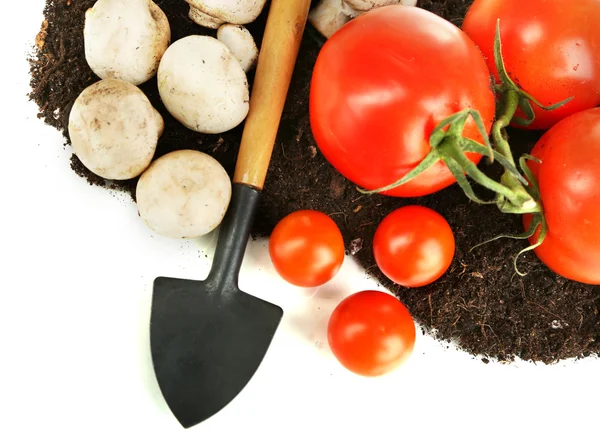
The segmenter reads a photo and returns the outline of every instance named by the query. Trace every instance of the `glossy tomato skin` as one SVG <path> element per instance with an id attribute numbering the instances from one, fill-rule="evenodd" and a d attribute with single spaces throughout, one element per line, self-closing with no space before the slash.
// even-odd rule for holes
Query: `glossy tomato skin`
<path id="1" fill-rule="evenodd" d="M 339 272 L 344 260 L 345 250 L 343 237 L 334 220 L 322 212 L 311 210 L 301 210 L 292 213 L 283 218 L 276 226 L 270 237 L 269 244 L 270 257 L 277 272 L 286 281 L 296 286 L 305 287 L 314 287 L 322 285 L 332 279 Z"/>
<path id="2" fill-rule="evenodd" d="M 374 236 L 373 249 L 376 262 L 381 271 L 392 281 L 402 286 L 409 287 L 420 287 L 431 283 L 437 280 L 445 273 L 452 263 L 455 252 L 455 239 L 452 229 L 444 217 L 432 209 L 421 206 L 405 206 L 394 211 L 385 217 L 378 227 Z"/>
<path id="3" fill-rule="evenodd" d="M 542 203 L 548 224 L 548 234 L 542 245 L 535 250 L 536 255 L 554 272 L 566 278 L 582 283 L 600 285 L 600 109 L 596 108 L 572 115 L 553 127 L 538 141 L 531 154 L 543 163 L 528 162 L 539 183 Z M 531 216 L 527 214 L 524 218 L 524 225 L 527 230 L 531 221 Z M 537 240 L 537 235 L 529 240 L 533 243 Z"/>
<path id="4" fill-rule="evenodd" d="M 489 71 L 480 51 L 461 30 L 440 17 L 420 8 L 395 5 L 378 8 L 352 20 L 331 37 L 322 48 L 315 65 L 311 85 L 309 106 L 311 127 L 318 147 L 328 161 L 345 177 L 363 188 L 375 189 L 394 183 L 419 164 L 430 151 L 429 139 L 431 132 L 441 120 L 468 107 L 481 112 L 488 133 L 492 124 L 495 107 Z M 382 193 L 390 196 L 413 197 L 434 193 L 454 183 L 455 179 L 441 161 L 407 184 Z M 482 142 L 482 138 L 470 118 L 463 136 Z M 478 164 L 481 155 L 469 154 L 469 158 Z"/>
<path id="5" fill-rule="evenodd" d="M 574 100 L 550 113 L 534 105 L 536 119 L 529 129 L 547 129 L 571 114 L 600 105 L 600 26 L 600 2 L 596 0 L 578 0 L 574 1 L 556 0 L 475 0 L 465 16 L 462 28 L 481 49 L 487 60 L 492 73 L 498 80 L 493 53 L 493 46 L 497 19 L 500 19 L 501 34 L 505 66 L 512 79 L 523 89 L 543 104 L 549 106 L 574 96 Z"/>
<path id="6" fill-rule="evenodd" d="M 416 330 L 414 322 L 407 308 L 398 300 L 389 294 L 379 291 L 361 291 L 346 298 L 337 306 L 330 318 L 328 326 L 328 343 L 334 355 L 345 368 L 359 375 L 371 377 L 384 375 L 398 368 L 405 363 L 412 353 L 416 337 Z"/>

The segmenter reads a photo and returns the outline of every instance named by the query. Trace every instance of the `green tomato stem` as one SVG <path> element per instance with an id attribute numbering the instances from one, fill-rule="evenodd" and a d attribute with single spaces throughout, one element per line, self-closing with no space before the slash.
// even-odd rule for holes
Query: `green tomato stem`
<path id="1" fill-rule="evenodd" d="M 492 129 L 492 136 L 494 144 L 496 150 L 503 155 L 512 166 L 517 167 L 509 143 L 504 135 L 506 127 L 510 125 L 518 109 L 521 97 L 518 91 L 508 88 L 503 93 L 501 102 L 503 109 L 497 120 L 494 123 Z M 515 202 L 514 198 L 503 194 L 502 195 L 510 204 L 499 202 L 501 210 L 508 213 L 517 213 L 521 210 L 532 211 L 536 211 L 541 210 L 541 205 L 532 197 L 523 184 L 512 172 L 505 168 L 505 171 L 500 181 L 504 185 L 519 198 L 520 203 Z"/>
<path id="2" fill-rule="evenodd" d="M 509 143 L 503 136 L 503 130 L 509 126 L 518 108 L 519 102 L 519 94 L 516 90 L 508 89 L 503 96 L 503 103 L 504 109 L 493 125 L 492 132 L 492 137 L 497 151 L 504 155 L 514 166 L 515 163 Z"/>
<path id="3" fill-rule="evenodd" d="M 521 183 L 507 169 L 506 171 L 510 176 L 510 182 L 504 182 L 500 183 L 492 179 L 482 172 L 462 151 L 459 139 L 455 136 L 451 136 L 444 140 L 437 149 L 440 153 L 446 156 L 445 158 L 453 160 L 457 162 L 465 173 L 475 182 L 489 190 L 494 192 L 500 197 L 504 198 L 509 202 L 509 206 L 504 205 L 504 201 L 496 201 L 501 210 L 505 207 L 507 212 L 514 213 L 520 209 L 523 213 L 533 211 L 537 209 L 537 203 L 523 187 Z M 508 185 L 508 183 L 513 184 L 516 180 L 516 185 Z"/>
<path id="4" fill-rule="evenodd" d="M 400 179 L 388 185 L 373 190 L 357 189 L 364 194 L 377 194 L 404 185 L 440 161 L 445 164 L 467 196 L 472 200 L 480 204 L 496 204 L 501 211 L 507 213 L 531 213 L 539 210 L 540 206 L 524 186 L 528 181 L 519 174 L 509 145 L 503 136 L 503 130 L 510 122 L 518 107 L 518 95 L 511 95 L 503 114 L 495 125 L 494 135 L 500 150 L 496 151 L 491 145 L 480 115 L 477 111 L 466 109 L 442 120 L 432 132 L 430 139 L 431 150 L 421 163 Z M 464 153 L 469 152 L 478 153 L 488 157 L 492 162 L 496 159 L 503 165 L 505 172 L 500 182 L 492 179 L 482 172 Z M 482 144 L 464 137 L 463 133 L 466 122 L 469 117 L 473 118 L 484 141 Z M 484 201 L 478 198 L 465 176 L 470 177 L 474 182 L 495 193 L 497 198 L 493 201 Z"/>

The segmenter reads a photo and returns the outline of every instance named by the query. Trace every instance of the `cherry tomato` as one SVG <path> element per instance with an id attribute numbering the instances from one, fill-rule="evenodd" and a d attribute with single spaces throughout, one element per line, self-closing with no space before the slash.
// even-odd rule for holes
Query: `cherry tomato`
<path id="1" fill-rule="evenodd" d="M 495 111 L 495 99 L 491 86 L 491 76 L 481 53 L 468 36 L 455 26 L 437 15 L 416 7 L 394 5 L 377 8 L 354 19 L 333 35 L 322 48 L 315 64 L 311 85 L 309 106 L 311 127 L 318 146 L 325 158 L 347 179 L 366 189 L 385 187 L 399 180 L 421 162 L 430 151 L 429 139 L 432 131 L 442 120 L 467 108 L 478 110 L 482 116 L 486 130 L 490 131 Z M 414 197 L 433 193 L 453 184 L 455 179 L 443 162 L 439 162 L 408 183 L 382 193 L 391 196 Z M 479 142 L 483 140 L 473 120 L 469 118 L 463 135 Z M 468 157 L 477 164 L 481 159 L 481 155 L 468 153 Z"/>
<path id="2" fill-rule="evenodd" d="M 466 15 L 462 28 L 481 49 L 488 62 L 491 71 L 498 80 L 493 53 L 493 48 L 497 19 L 500 19 L 503 58 L 508 73 L 520 87 L 544 105 L 549 106 L 573 96 L 573 101 L 553 111 L 545 111 L 536 106 L 532 107 L 537 119 L 527 128 L 534 129 L 547 129 L 569 115 L 600 104 L 600 26 L 600 2 L 596 0 L 577 0 L 573 1 L 557 0 L 475 0 Z"/>
<path id="3" fill-rule="evenodd" d="M 354 373 L 364 376 L 379 376 L 390 372 L 401 366 L 412 354 L 416 337 L 416 330 L 414 322 L 407 308 L 397 299 L 389 294 L 378 291 L 362 291 L 349 296 L 340 303 L 331 315 L 328 326 L 328 343 L 334 355 L 343 366 Z"/>
<path id="4" fill-rule="evenodd" d="M 389 279 L 398 284 L 407 287 L 419 287 L 432 283 L 441 277 L 447 270 L 451 264 L 455 253 L 455 240 L 453 232 L 446 219 L 434 210 L 421 206 L 405 206 L 394 211 L 384 218 L 378 227 L 375 234 L 373 244 L 374 257 L 379 268 Z"/>
<path id="5" fill-rule="evenodd" d="M 534 252 L 552 270 L 563 277 L 582 283 L 600 285 L 600 107 L 575 114 L 565 119 L 545 133 L 535 146 L 531 154 L 542 162 L 527 162 L 539 182 L 541 199 L 548 225 L 548 233 L 543 243 Z M 527 214 L 524 218 L 524 227 L 528 230 L 532 216 Z M 530 240 L 531 244 L 537 241 L 538 233 Z"/>
<path id="6" fill-rule="evenodd" d="M 314 287 L 322 285 L 330 280 L 337 274 L 343 263 L 345 253 L 344 242 L 341 232 L 332 218 L 322 212 L 311 210 L 302 210 L 291 213 L 281 220 L 276 226 L 270 238 L 269 245 L 270 256 L 274 266 L 279 275 L 288 282 L 294 285 L 304 287 Z"/>

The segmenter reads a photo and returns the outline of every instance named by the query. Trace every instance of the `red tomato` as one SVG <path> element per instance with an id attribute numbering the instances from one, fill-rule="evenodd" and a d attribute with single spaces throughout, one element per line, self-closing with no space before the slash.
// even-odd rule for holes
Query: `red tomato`
<path id="1" fill-rule="evenodd" d="M 600 103 L 600 27 L 600 2 L 596 0 L 475 0 L 466 15 L 462 28 L 482 50 L 494 75 L 498 80 L 493 53 L 493 45 L 497 21 L 499 17 L 505 66 L 512 79 L 524 90 L 544 105 L 549 106 L 574 96 L 571 102 L 553 111 L 547 112 L 534 105 L 536 118 L 530 129 L 547 129 L 569 115 L 595 106 Z"/>
<path id="2" fill-rule="evenodd" d="M 276 270 L 281 277 L 293 285 L 304 287 L 314 287 L 322 285 L 332 279 L 337 273 L 343 264 L 345 252 L 343 237 L 335 222 L 327 215 L 321 212 L 310 210 L 302 210 L 291 213 L 280 221 L 276 226 L 270 238 L 269 245 L 270 256 Z"/>
<path id="3" fill-rule="evenodd" d="M 451 264 L 455 253 L 455 239 L 451 227 L 443 216 L 431 209 L 421 206 L 406 206 L 396 210 L 385 217 L 376 230 L 373 243 L 374 257 L 379 268 L 389 279 L 398 284 L 407 287 L 420 287 L 431 283 L 440 278 L 447 270 Z"/>
<path id="4" fill-rule="evenodd" d="M 354 373 L 364 376 L 378 376 L 388 373 L 402 365 L 412 354 L 416 337 L 416 329 L 412 318 L 408 310 L 399 300 L 387 293 L 376 291 L 362 291 L 348 297 L 339 304 L 331 315 L 328 326 L 328 343 L 334 355 L 343 366 Z"/>
<path id="5" fill-rule="evenodd" d="M 491 129 L 495 108 L 495 99 L 491 87 L 491 76 L 480 51 L 460 29 L 438 16 L 420 8 L 396 5 L 375 9 L 352 20 L 332 36 L 322 48 L 314 68 L 310 94 L 310 122 L 316 142 L 324 156 L 343 176 L 363 188 L 372 189 L 384 187 L 397 181 L 419 164 L 430 151 L 429 139 L 432 131 L 440 121 L 467 108 L 477 109 L 481 114 L 487 131 Z M 410 182 L 383 193 L 391 196 L 414 197 L 433 193 L 453 184 L 455 179 L 443 162 L 439 162 Z M 469 119 L 463 135 L 479 142 L 484 142 L 473 121 Z M 467 154 L 476 164 L 482 159 L 479 154 Z"/>
<path id="6" fill-rule="evenodd" d="M 552 128 L 538 141 L 531 154 L 543 163 L 528 162 L 539 183 L 541 198 L 548 225 L 548 233 L 543 243 L 535 251 L 538 257 L 552 270 L 563 277 L 583 283 L 600 285 L 600 107 L 575 114 L 567 118 Z M 525 229 L 529 227 L 532 216 L 527 214 L 524 219 Z M 536 235 L 529 240 L 533 243 L 537 241 Z"/>

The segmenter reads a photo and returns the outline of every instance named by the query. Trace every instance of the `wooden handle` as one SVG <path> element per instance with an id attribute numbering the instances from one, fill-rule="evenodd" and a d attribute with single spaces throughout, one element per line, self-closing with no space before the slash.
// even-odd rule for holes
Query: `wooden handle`
<path id="1" fill-rule="evenodd" d="M 306 23 L 311 0 L 272 0 L 261 47 L 250 102 L 249 112 L 245 122 L 234 178 L 234 182 L 250 185 L 259 189 L 263 188 L 293 72 Z"/>

